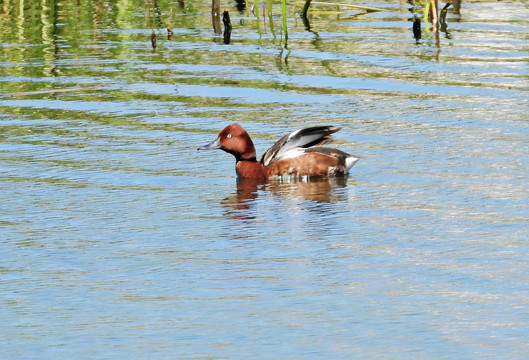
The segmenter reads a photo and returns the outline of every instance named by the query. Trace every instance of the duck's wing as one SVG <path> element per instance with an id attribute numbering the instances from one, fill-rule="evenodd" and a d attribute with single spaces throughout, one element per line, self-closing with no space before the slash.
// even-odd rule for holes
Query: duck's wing
<path id="1" fill-rule="evenodd" d="M 317 126 L 298 130 L 284 136 L 269 149 L 264 154 L 261 159 L 261 163 L 265 166 L 267 166 L 271 163 L 287 157 L 290 157 L 299 152 L 303 152 L 307 148 L 314 146 L 320 146 L 331 143 L 335 140 L 331 135 L 341 129 L 340 127 L 326 126 Z"/>

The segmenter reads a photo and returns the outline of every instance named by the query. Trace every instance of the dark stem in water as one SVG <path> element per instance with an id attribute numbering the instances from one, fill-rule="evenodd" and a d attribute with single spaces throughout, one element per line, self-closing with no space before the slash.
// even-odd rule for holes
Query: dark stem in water
<path id="1" fill-rule="evenodd" d="M 224 25 L 224 32 L 223 36 L 224 40 L 224 44 L 230 44 L 231 40 L 231 35 L 232 27 L 230 18 L 229 13 L 228 11 L 224 11 L 222 20 Z"/>
<path id="2" fill-rule="evenodd" d="M 306 0 L 303 8 L 301 14 L 302 17 L 305 18 L 307 17 L 307 13 L 311 3 L 311 0 Z"/>

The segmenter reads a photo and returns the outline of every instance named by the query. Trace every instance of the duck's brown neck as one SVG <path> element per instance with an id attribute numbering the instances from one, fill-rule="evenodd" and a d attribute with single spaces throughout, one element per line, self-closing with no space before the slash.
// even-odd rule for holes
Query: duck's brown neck
<path id="1" fill-rule="evenodd" d="M 257 162 L 255 156 L 249 159 L 243 160 L 238 160 L 236 164 L 236 172 L 239 177 L 248 178 L 266 178 L 266 170 L 264 166 L 259 162 Z"/>
<path id="2" fill-rule="evenodd" d="M 247 149 L 243 152 L 239 154 L 235 155 L 237 161 L 257 161 L 256 158 L 256 151 L 252 141 L 249 138 L 248 142 Z"/>

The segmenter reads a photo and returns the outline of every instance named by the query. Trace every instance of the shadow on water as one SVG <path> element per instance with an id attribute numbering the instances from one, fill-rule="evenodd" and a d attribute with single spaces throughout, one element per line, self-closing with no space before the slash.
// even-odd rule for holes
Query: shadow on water
<path id="1" fill-rule="evenodd" d="M 255 216 L 252 210 L 260 196 L 272 195 L 280 199 L 287 200 L 299 200 L 312 202 L 316 204 L 321 203 L 331 203 L 344 201 L 348 200 L 347 192 L 337 191 L 338 189 L 345 188 L 351 180 L 351 176 L 338 176 L 340 177 L 322 178 L 311 178 L 307 180 L 292 180 L 288 182 L 284 182 L 271 180 L 258 179 L 238 178 L 236 183 L 237 188 L 236 192 L 224 199 L 222 203 L 226 209 L 226 215 L 231 218 L 238 219 L 253 219 Z"/>

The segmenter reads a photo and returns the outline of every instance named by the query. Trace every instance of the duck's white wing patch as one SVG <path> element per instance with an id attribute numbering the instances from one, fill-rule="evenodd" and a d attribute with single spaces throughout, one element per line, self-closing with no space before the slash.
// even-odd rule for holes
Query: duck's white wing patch
<path id="1" fill-rule="evenodd" d="M 270 163 L 288 158 L 292 158 L 304 153 L 304 149 L 308 146 L 306 145 L 316 142 L 322 138 L 321 134 L 301 137 L 296 137 L 299 130 L 289 135 L 289 136 L 279 149 L 276 149 L 275 153 L 271 156 L 267 157 L 264 162 L 265 167 L 270 164 Z"/>
<path id="2" fill-rule="evenodd" d="M 295 158 L 300 156 L 304 154 L 306 149 L 297 147 L 287 150 L 283 150 L 278 153 L 274 158 L 274 162 L 282 160 Z"/>
<path id="3" fill-rule="evenodd" d="M 292 154 L 286 155 L 292 150 L 298 149 L 302 150 L 309 147 L 329 142 L 333 139 L 331 134 L 339 130 L 340 128 L 328 126 L 318 126 L 297 130 L 283 137 L 263 155 L 261 162 L 266 166 L 273 162 L 286 158 L 285 156 L 292 157 Z"/>

